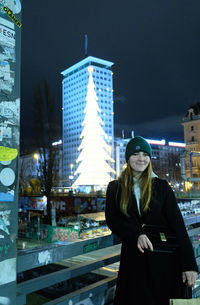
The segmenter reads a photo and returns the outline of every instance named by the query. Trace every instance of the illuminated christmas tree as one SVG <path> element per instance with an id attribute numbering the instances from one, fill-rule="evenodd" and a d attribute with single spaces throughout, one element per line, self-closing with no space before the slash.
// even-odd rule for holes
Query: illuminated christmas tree
<path id="1" fill-rule="evenodd" d="M 93 69 L 92 65 L 88 68 L 89 76 L 88 89 L 86 99 L 86 106 L 84 111 L 85 115 L 83 123 L 82 122 L 83 129 L 80 137 L 82 141 L 78 149 L 81 152 L 75 163 L 79 163 L 78 167 L 74 175 L 80 174 L 72 186 L 90 186 L 97 189 L 98 187 L 107 185 L 111 178 L 111 173 L 114 173 L 114 171 L 108 162 L 110 163 L 115 161 L 111 157 L 111 146 L 108 145 L 105 140 L 107 136 L 102 127 L 104 124 L 99 114 L 101 111 L 98 105 L 97 101 L 98 99 L 95 91 L 95 87 L 92 75 Z"/>

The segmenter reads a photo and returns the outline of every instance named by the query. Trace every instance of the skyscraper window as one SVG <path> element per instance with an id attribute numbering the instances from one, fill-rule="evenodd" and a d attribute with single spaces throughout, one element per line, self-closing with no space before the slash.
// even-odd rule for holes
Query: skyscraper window
<path id="1" fill-rule="evenodd" d="M 112 105 L 106 109 L 106 113 L 101 112 L 100 115 L 104 123 L 103 128 L 106 133 L 113 137 L 113 118 L 112 114 L 113 110 L 113 105 L 112 101 L 113 99 L 112 92 L 108 96 L 106 88 L 110 88 L 112 91 L 112 77 L 110 69 L 113 64 L 114 63 L 90 56 L 63 71 L 62 74 L 64 78 L 62 83 L 63 97 L 63 143 L 63 179 L 65 179 L 70 183 L 69 177 L 71 174 L 70 163 L 74 163 L 74 173 L 77 167 L 76 160 L 80 152 L 77 149 L 80 144 L 80 135 L 83 128 L 82 124 L 84 117 L 84 112 L 86 101 L 87 88 L 89 77 L 88 70 L 88 66 L 92 63 L 94 70 L 93 74 L 95 86 L 97 97 L 99 97 L 98 88 L 105 92 L 106 89 L 106 94 L 101 94 L 101 99 L 98 99 L 98 104 L 103 110 L 106 104 Z M 107 79 L 99 83 L 99 75 L 100 73 L 103 80 L 102 74 L 108 75 Z M 108 117 L 111 119 L 109 129 L 106 128 L 105 123 Z M 110 145 L 113 146 L 113 141 Z M 71 135 L 74 130 L 75 132 Z M 112 153 L 113 155 L 113 148 Z"/>

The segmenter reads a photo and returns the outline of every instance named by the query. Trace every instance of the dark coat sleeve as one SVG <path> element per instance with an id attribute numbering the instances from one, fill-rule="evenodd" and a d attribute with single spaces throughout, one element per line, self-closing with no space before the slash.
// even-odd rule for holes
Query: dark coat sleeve
<path id="1" fill-rule="evenodd" d="M 173 191 L 167 182 L 168 181 L 163 181 L 165 190 L 164 193 L 166 194 L 165 199 L 165 211 L 168 222 L 171 227 L 175 233 L 179 242 L 180 246 L 182 265 L 182 271 L 197 271 L 198 273 L 198 268 L 196 262 L 192 245 L 189 238 L 184 222 L 182 215 L 179 208 Z"/>
<path id="2" fill-rule="evenodd" d="M 139 235 L 143 233 L 141 227 L 138 222 L 137 218 L 133 215 L 129 217 L 123 214 L 120 210 L 120 197 L 118 196 L 117 195 L 119 184 L 117 181 L 113 181 L 108 184 L 106 195 L 106 204 L 105 211 L 106 221 L 108 226 L 114 234 L 116 234 L 121 240 L 134 245 L 136 245 Z"/>

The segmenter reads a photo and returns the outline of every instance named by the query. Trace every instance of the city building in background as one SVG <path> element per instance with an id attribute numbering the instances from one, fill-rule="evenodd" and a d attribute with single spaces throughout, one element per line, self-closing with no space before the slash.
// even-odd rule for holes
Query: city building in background
<path id="1" fill-rule="evenodd" d="M 123 170 L 126 163 L 125 158 L 125 152 L 126 146 L 130 139 L 131 138 L 123 138 L 117 137 L 114 139 L 115 161 L 116 177 L 118 178 Z"/>
<path id="2" fill-rule="evenodd" d="M 24 154 L 20 156 L 19 169 L 20 174 L 19 193 L 22 194 L 37 194 L 41 192 L 41 187 L 34 190 L 35 186 L 40 184 L 43 179 L 43 169 L 44 163 L 42 157 L 37 150 L 32 154 Z M 55 153 L 55 158 L 53 168 L 53 185 L 54 189 L 58 188 L 58 187 L 62 186 L 65 181 L 63 183 L 62 170 L 62 140 L 52 143 L 53 149 Z"/>
<path id="3" fill-rule="evenodd" d="M 186 145 L 186 151 L 189 152 L 200 153 L 200 101 L 195 104 L 190 106 L 185 116 L 183 117 L 182 124 L 184 128 L 184 141 Z M 199 156 L 195 155 L 191 157 L 191 155 L 187 154 L 186 157 L 186 176 L 190 178 L 194 177 L 195 178 L 200 178 L 200 154 Z M 200 189 L 200 182 L 187 182 L 187 189 L 189 189 L 193 187 L 195 189 Z"/>
<path id="4" fill-rule="evenodd" d="M 181 177 L 180 158 L 180 154 L 185 150 L 185 143 L 171 142 L 172 141 L 167 142 L 163 139 L 159 140 L 146 139 L 152 147 L 152 164 L 154 172 L 161 178 L 168 180 L 172 184 L 176 190 L 183 190 L 183 180 Z M 20 161 L 20 186 L 24 182 L 29 182 L 31 178 L 40 180 L 42 173 L 42 163 L 39 155 L 36 151 L 36 153 L 21 156 Z M 62 140 L 57 141 L 52 144 L 57 152 L 53 170 L 54 178 L 53 189 L 54 191 L 58 190 L 64 193 L 68 192 L 72 188 L 66 185 L 67 181 L 63 179 L 62 172 L 63 167 L 62 165 L 63 159 L 62 144 Z M 114 140 L 114 162 L 107 164 L 114 164 L 114 169 L 108 169 L 113 172 L 116 171 L 112 178 L 119 177 L 125 165 L 125 152 L 126 146 L 130 138 L 125 138 L 116 137 Z M 71 168 L 70 174 L 73 175 L 73 168 Z M 188 184 L 186 180 L 185 189 Z M 88 192 L 90 191 L 88 188 Z"/>
<path id="5" fill-rule="evenodd" d="M 183 189 L 183 179 L 181 178 L 180 159 L 180 154 L 185 148 L 185 143 L 171 142 L 166 143 L 165 139 L 159 140 L 146 139 L 149 144 L 151 145 L 152 149 L 152 166 L 155 173 L 161 178 L 168 180 L 174 188 L 174 189 L 181 190 Z M 130 138 L 115 138 L 115 151 L 116 177 L 118 177 L 122 171 L 125 165 L 125 152 L 126 146 Z"/>
<path id="6" fill-rule="evenodd" d="M 77 171 L 79 163 L 75 162 L 78 160 L 81 150 L 79 150 L 82 140 L 81 135 L 83 131 L 84 127 L 83 123 L 85 118 L 86 99 L 88 91 L 89 74 L 88 67 L 92 66 L 93 70 L 92 75 L 96 93 L 98 106 L 100 110 L 99 116 L 103 123 L 102 128 L 106 135 L 105 141 L 110 147 L 110 156 L 112 160 L 114 158 L 113 143 L 113 113 L 113 74 L 111 68 L 113 63 L 108 61 L 90 56 L 89 56 L 60 73 L 64 76 L 62 83 L 63 126 L 63 179 L 66 181 L 65 186 L 71 186 L 77 180 L 79 173 Z M 113 164 L 108 164 L 113 167 Z"/>
<path id="7" fill-rule="evenodd" d="M 53 168 L 54 176 L 53 183 L 54 187 L 57 187 L 62 186 L 65 181 L 63 181 L 62 168 L 62 163 L 63 159 L 62 152 L 63 154 L 62 145 L 62 141 L 60 138 L 60 140 L 53 143 L 52 144 L 54 151 L 56 151 L 54 164 Z"/>

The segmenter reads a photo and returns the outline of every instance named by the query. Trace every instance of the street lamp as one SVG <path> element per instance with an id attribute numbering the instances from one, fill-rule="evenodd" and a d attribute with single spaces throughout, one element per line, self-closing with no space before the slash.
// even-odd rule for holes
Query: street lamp
<path id="1" fill-rule="evenodd" d="M 74 166 L 73 162 L 72 164 L 71 162 L 70 164 L 71 176 L 70 174 L 69 179 L 73 179 L 73 174 L 72 170 Z"/>
<path id="2" fill-rule="evenodd" d="M 35 153 L 33 156 L 35 160 L 36 158 L 37 164 L 36 162 L 37 166 L 37 176 L 39 176 L 39 170 L 38 166 L 39 154 Z"/>

